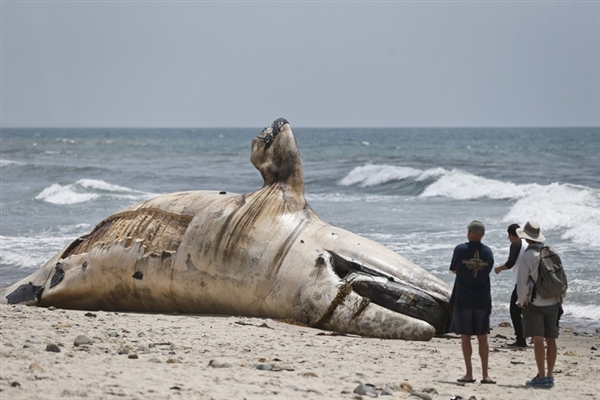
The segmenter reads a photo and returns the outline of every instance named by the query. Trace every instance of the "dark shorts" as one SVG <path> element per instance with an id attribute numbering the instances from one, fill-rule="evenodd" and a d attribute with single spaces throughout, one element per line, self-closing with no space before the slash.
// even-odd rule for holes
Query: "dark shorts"
<path id="1" fill-rule="evenodd" d="M 537 306 L 530 304 L 522 310 L 523 324 L 523 331 L 525 337 L 541 336 L 545 338 L 554 339 L 558 338 L 559 332 L 558 326 L 559 304 L 548 306 Z"/>
<path id="2" fill-rule="evenodd" d="M 491 310 L 464 310 L 455 308 L 454 310 L 450 328 L 450 331 L 462 335 L 484 335 L 490 333 L 490 318 Z"/>

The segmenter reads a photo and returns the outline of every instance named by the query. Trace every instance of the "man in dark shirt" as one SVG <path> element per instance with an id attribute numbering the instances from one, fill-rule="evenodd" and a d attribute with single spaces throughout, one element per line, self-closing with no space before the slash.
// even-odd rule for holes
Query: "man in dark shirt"
<path id="1" fill-rule="evenodd" d="M 471 338 L 472 334 L 477 336 L 482 367 L 482 383 L 496 383 L 488 374 L 489 343 L 488 339 L 490 317 L 492 305 L 490 280 L 489 276 L 494 263 L 493 254 L 490 248 L 480 242 L 485 232 L 485 228 L 482 222 L 474 220 L 468 225 L 467 242 L 457 246 L 454 250 L 450 269 L 456 276 L 450 302 L 454 309 L 450 330 L 461 335 L 461 345 L 467 373 L 457 381 L 461 382 L 474 382 L 471 359 L 472 353 Z"/>
<path id="2" fill-rule="evenodd" d="M 511 242 L 509 252 L 508 260 L 502 265 L 494 268 L 495 273 L 498 274 L 502 271 L 512 269 L 514 274 L 514 281 L 515 285 L 510 299 L 509 310 L 516 338 L 515 342 L 507 345 L 507 347 L 520 348 L 526 348 L 527 346 L 526 341 L 523 335 L 523 330 L 521 313 L 521 309 L 517 304 L 516 279 L 518 275 L 519 267 L 521 258 L 521 254 L 525 251 L 528 245 L 525 241 L 517 236 L 516 229 L 521 227 L 517 224 L 512 224 L 507 228 L 508 238 Z"/>

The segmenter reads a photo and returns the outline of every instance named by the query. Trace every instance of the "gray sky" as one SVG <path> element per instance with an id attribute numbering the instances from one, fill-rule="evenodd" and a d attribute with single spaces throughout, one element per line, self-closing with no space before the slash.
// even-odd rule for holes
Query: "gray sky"
<path id="1" fill-rule="evenodd" d="M 1 1 L 1 123 L 3 127 L 262 127 L 279 117 L 285 117 L 296 127 L 335 127 L 600 126 L 600 2 L 378 2 L 158 1 L 36 1 Z"/>

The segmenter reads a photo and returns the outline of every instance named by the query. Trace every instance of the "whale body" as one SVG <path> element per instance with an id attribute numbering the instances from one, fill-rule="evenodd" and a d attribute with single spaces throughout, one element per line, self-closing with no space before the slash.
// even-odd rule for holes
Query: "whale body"
<path id="1" fill-rule="evenodd" d="M 87 235 L 77 238 L 30 276 L 0 291 L 0 302 L 84 310 L 228 314 L 291 320 L 317 328 L 371 337 L 412 340 L 426 340 L 448 331 L 452 313 L 449 302 L 451 287 L 425 270 L 380 244 L 329 224 L 320 219 L 305 201 L 302 161 L 290 124 L 280 117 L 252 140 L 251 162 L 261 173 L 265 185 L 259 190 L 245 194 L 210 191 L 190 191 L 167 194 L 132 205 L 104 219 Z"/>

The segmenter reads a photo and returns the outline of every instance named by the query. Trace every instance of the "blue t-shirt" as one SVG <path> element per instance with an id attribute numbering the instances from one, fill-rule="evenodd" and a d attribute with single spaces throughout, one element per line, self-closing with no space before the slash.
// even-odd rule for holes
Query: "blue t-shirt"
<path id="1" fill-rule="evenodd" d="M 469 242 L 456 246 L 452 259 L 450 269 L 452 271 L 456 271 L 455 281 L 449 304 L 458 309 L 466 309 L 470 310 L 481 309 L 486 309 L 491 310 L 492 305 L 491 296 L 490 273 L 494 264 L 493 253 L 489 247 L 480 242 L 469 241 Z"/>

